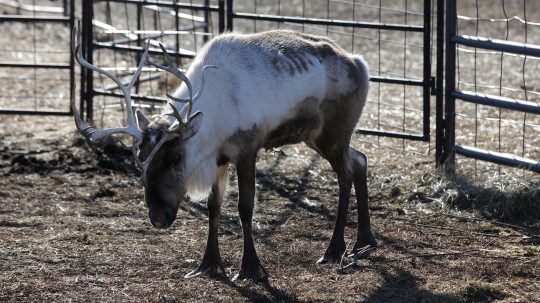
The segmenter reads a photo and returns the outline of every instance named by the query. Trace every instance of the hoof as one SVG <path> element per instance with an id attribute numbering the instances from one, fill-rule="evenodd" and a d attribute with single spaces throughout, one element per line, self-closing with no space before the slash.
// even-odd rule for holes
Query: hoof
<path id="1" fill-rule="evenodd" d="M 319 259 L 318 259 L 316 263 L 320 265 L 329 263 L 328 258 L 327 260 L 324 256 L 322 257 Z"/>
<path id="2" fill-rule="evenodd" d="M 238 281 L 249 281 L 257 283 L 261 282 L 265 282 L 268 281 L 268 276 L 264 274 L 263 275 L 255 274 L 246 275 L 241 273 L 237 273 L 232 279 L 231 281 L 235 282 Z"/>
<path id="3" fill-rule="evenodd" d="M 216 265 L 206 265 L 202 264 L 196 269 L 190 272 L 183 277 L 185 278 L 192 278 L 197 277 L 203 275 L 212 277 L 215 276 L 226 276 L 225 270 L 223 265 L 220 263 Z M 221 272 L 218 271 L 220 270 Z"/>
<path id="4" fill-rule="evenodd" d="M 326 255 L 325 253 L 325 255 L 318 260 L 317 259 L 317 264 L 321 265 L 330 263 L 333 264 L 341 262 L 343 255 L 344 254 L 334 255 Z"/>
<path id="5" fill-rule="evenodd" d="M 268 274 L 264 267 L 263 267 L 259 263 L 258 268 L 250 269 L 243 269 L 232 278 L 233 282 L 241 280 L 247 281 L 258 282 L 264 282 L 268 281 Z"/>
<path id="6" fill-rule="evenodd" d="M 335 263 L 339 263 L 342 259 L 346 249 L 345 244 L 343 243 L 331 241 L 330 245 L 328 247 L 325 252 L 324 256 L 320 258 L 317 262 L 317 264 Z"/>

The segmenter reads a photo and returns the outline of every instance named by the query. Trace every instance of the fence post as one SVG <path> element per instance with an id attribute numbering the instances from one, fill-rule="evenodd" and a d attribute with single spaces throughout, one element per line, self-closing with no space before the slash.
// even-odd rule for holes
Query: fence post
<path id="1" fill-rule="evenodd" d="M 444 32 L 444 15 L 445 11 L 444 6 L 444 0 L 437 0 L 436 33 L 436 39 L 437 43 L 436 50 L 436 113 L 435 111 L 436 135 L 435 142 L 436 148 L 435 153 L 436 167 L 438 168 L 443 165 L 442 156 L 443 156 L 444 134 L 444 100 L 443 102 L 444 94 L 444 43 L 445 39 Z"/>
<path id="2" fill-rule="evenodd" d="M 456 0 L 447 0 L 446 5 L 446 39 L 445 86 L 445 136 L 443 154 L 441 158 L 442 163 L 444 163 L 447 173 L 453 173 L 455 168 L 455 156 L 454 152 L 455 138 L 455 99 L 452 95 L 456 86 L 455 76 L 456 64 L 456 45 L 451 39 L 456 35 L 457 23 Z"/>
<path id="3" fill-rule="evenodd" d="M 71 51 L 69 53 L 70 55 L 70 61 L 69 59 L 70 65 L 69 71 L 70 75 L 70 102 L 75 98 L 74 93 L 75 95 L 75 62 L 74 57 Z M 71 0 L 70 3 L 70 10 L 69 14 L 70 20 L 69 24 L 70 34 L 73 29 L 75 25 L 75 0 Z M 74 41 L 73 40 L 73 35 L 70 35 L 69 42 L 69 49 L 71 50 L 71 47 Z M 73 114 L 71 106 L 70 107 L 70 111 L 69 109 L 70 114 Z M 66 13 L 66 6 L 63 7 L 65 7 L 64 12 L 65 15 Z M 82 93 L 83 89 L 81 86 L 81 91 Z"/>
<path id="4" fill-rule="evenodd" d="M 423 110 L 423 139 L 429 142 L 430 138 L 430 120 L 431 78 L 431 49 L 430 45 L 431 25 L 431 0 L 429 0 L 424 2 L 423 41 Z"/>
<path id="5" fill-rule="evenodd" d="M 225 15 L 224 17 L 225 11 L 225 7 L 224 0 L 219 0 L 218 5 L 218 25 L 219 29 L 218 30 L 220 34 L 224 32 L 225 30 Z"/>
<path id="6" fill-rule="evenodd" d="M 81 44 L 83 56 L 89 63 L 93 63 L 93 51 L 92 47 L 93 41 L 93 27 L 92 23 L 93 17 L 93 0 L 83 0 L 82 15 Z M 86 121 L 93 121 L 93 71 L 90 69 L 85 69 L 81 66 L 81 81 L 84 87 L 81 87 L 81 112 L 84 112 L 84 105 L 86 105 Z"/>
<path id="7" fill-rule="evenodd" d="M 233 29 L 233 0 L 227 0 L 227 29 L 228 31 L 232 31 Z"/>

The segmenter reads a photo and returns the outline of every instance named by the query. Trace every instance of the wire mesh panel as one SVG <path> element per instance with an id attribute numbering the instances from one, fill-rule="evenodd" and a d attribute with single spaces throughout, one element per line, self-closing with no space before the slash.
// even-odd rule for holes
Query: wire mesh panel
<path id="1" fill-rule="evenodd" d="M 283 1 L 279 0 L 263 1 L 227 1 L 228 29 L 246 33 L 277 29 L 288 29 L 326 36 L 334 40 L 346 50 L 363 55 L 369 65 L 372 84 L 365 109 L 357 132 L 395 138 L 423 141 L 430 141 L 429 113 L 430 109 L 431 61 L 430 35 L 431 1 L 409 0 L 395 1 L 371 0 L 323 0 L 309 1 L 301 0 Z M 405 146 L 401 140 L 392 139 L 386 140 L 378 138 L 378 144 L 388 144 L 401 149 Z M 423 146 L 412 147 L 414 151 L 424 154 L 428 153 L 429 147 Z"/>
<path id="2" fill-rule="evenodd" d="M 70 87 L 74 80 L 73 61 L 70 54 L 70 32 L 74 22 L 74 1 L 16 0 L 0 0 L 0 31 L 12 33 L 8 35 L 0 35 L 0 101 L 0 114 L 35 114 L 70 115 L 69 107 Z M 48 89 L 55 86 L 54 90 Z"/>
<path id="3" fill-rule="evenodd" d="M 527 168 L 540 173 L 540 81 L 540 3 L 536 1 L 499 1 L 449 1 L 447 11 L 448 30 L 447 63 L 454 70 L 447 70 L 447 128 L 447 156 L 452 157 L 452 152 L 465 156 L 501 164 Z M 463 159 L 464 164 L 470 163 L 477 170 L 485 171 L 500 170 L 497 165 Z"/>
<path id="4" fill-rule="evenodd" d="M 83 17 L 91 16 L 86 34 L 91 36 L 86 43 L 86 54 L 95 65 L 110 71 L 125 82 L 130 80 L 142 54 L 147 39 L 150 45 L 150 55 L 156 62 L 160 62 L 161 51 L 158 43 L 163 43 L 169 54 L 175 59 L 178 66 L 184 69 L 207 40 L 221 31 L 219 20 L 223 14 L 223 6 L 212 5 L 207 1 L 190 1 L 182 3 L 176 1 L 105 0 L 101 1 L 91 1 L 83 12 Z M 120 91 L 113 81 L 97 73 L 87 72 L 84 77 L 85 89 L 83 96 L 88 102 L 87 117 L 103 125 L 109 123 L 108 118 L 115 117 L 114 113 L 123 112 L 123 105 Z M 177 79 L 148 65 L 143 70 L 133 92 L 133 98 L 136 102 L 135 106 L 152 111 L 165 101 L 166 94 L 171 93 L 180 84 Z M 115 123 L 122 123 L 120 119 L 114 118 Z"/>

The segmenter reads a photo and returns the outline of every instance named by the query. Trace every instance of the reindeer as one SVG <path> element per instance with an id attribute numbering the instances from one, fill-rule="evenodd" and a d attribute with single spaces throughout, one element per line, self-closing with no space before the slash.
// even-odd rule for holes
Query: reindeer
<path id="1" fill-rule="evenodd" d="M 207 43 L 196 57 L 185 75 L 176 67 L 162 44 L 165 66 L 148 60 L 148 42 L 133 79 L 126 85 L 111 73 L 87 62 L 83 57 L 80 48 L 78 30 L 74 30 L 73 55 L 81 65 L 111 78 L 123 92 L 127 110 L 128 126 L 123 128 L 98 129 L 82 121 L 72 98 L 71 103 L 77 128 L 88 139 L 94 143 L 109 135 L 122 132 L 133 137 L 132 149 L 135 162 L 141 170 L 145 201 L 148 207 L 151 224 L 157 228 L 169 228 L 175 220 L 179 204 L 187 194 L 194 200 L 207 196 L 209 228 L 206 250 L 199 266 L 184 277 L 190 278 L 204 274 L 225 274 L 218 246 L 218 228 L 221 206 L 227 183 L 227 170 L 229 163 L 236 167 L 239 194 L 238 207 L 243 233 L 243 254 L 240 271 L 233 279 L 259 280 L 268 276 L 257 255 L 252 236 L 252 218 L 254 205 L 256 158 L 258 150 L 303 142 L 328 161 L 336 174 L 339 185 L 339 199 L 335 227 L 328 247 L 317 263 L 338 262 L 346 250 L 344 231 L 352 184 L 355 186 L 358 215 L 358 230 L 353 252 L 377 244 L 371 229 L 368 208 L 367 177 L 367 157 L 349 145 L 351 137 L 365 104 L 368 91 L 368 68 L 361 56 L 349 54 L 329 39 L 292 31 L 279 30 L 247 35 L 230 33 L 219 36 Z M 161 116 L 147 118 L 140 110 L 133 113 L 130 92 L 143 67 L 146 63 L 171 73 L 183 81 Z M 193 86 L 199 86 L 197 93 L 193 95 Z"/>

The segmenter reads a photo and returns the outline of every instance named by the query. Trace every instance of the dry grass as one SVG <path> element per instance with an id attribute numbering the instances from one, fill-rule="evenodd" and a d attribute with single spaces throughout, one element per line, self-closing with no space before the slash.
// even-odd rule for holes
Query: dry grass
<path id="1" fill-rule="evenodd" d="M 3 116 L 0 122 L 0 301 L 13 302 L 53 301 L 150 302 L 237 302 L 241 301 L 324 302 L 334 301 L 351 302 L 531 302 L 540 301 L 540 274 L 539 175 L 459 158 L 457 177 L 450 178 L 434 169 L 432 144 L 359 136 L 352 143 L 367 154 L 370 160 L 369 189 L 373 226 L 380 245 L 365 258 L 358 260 L 347 259 L 340 265 L 317 266 L 315 262 L 322 254 L 331 235 L 337 200 L 337 183 L 328 164 L 303 146 L 286 147 L 283 154 L 261 153 L 257 172 L 257 198 L 254 222 L 256 245 L 259 255 L 271 275 L 268 283 L 230 282 L 227 277 L 184 279 L 183 275 L 196 267 L 204 251 L 206 235 L 206 205 L 187 201 L 179 211 L 178 219 L 169 231 L 154 230 L 148 221 L 142 193 L 129 154 L 111 145 L 96 149 L 89 148 L 75 132 L 70 118 Z M 390 117 L 396 126 L 414 129 L 422 117 L 408 109 L 406 125 L 400 120 L 404 107 L 415 110 L 421 102 L 416 91 L 373 85 L 366 111 L 359 126 L 386 127 L 378 122 Z M 220 245 L 228 278 L 238 271 L 241 257 L 242 237 L 236 206 L 235 178 L 231 176 L 229 190 L 220 224 Z M 345 47 L 365 54 L 374 69 L 378 69 L 379 53 L 368 50 L 377 45 L 361 39 L 352 44 L 350 33 L 328 32 Z M 515 123 L 502 133 L 509 138 L 501 150 L 520 153 Z M 460 142 L 474 141 L 475 125 L 474 120 L 462 124 Z M 355 235 L 355 205 L 351 203 L 345 239 L 352 242 Z M 535 157 L 538 145 L 532 127 L 527 132 L 526 152 Z M 396 55 L 381 63 L 382 68 L 402 70 L 403 58 Z M 493 126 L 479 127 L 478 141 L 493 142 Z M 378 21 L 378 14 L 367 9 L 355 12 L 365 21 Z M 342 5 L 335 7 L 336 17 L 352 18 L 352 12 Z M 383 45 L 382 59 L 398 52 L 391 44 Z M 327 17 L 314 7 L 309 0 L 307 11 L 315 17 Z M 414 55 L 410 55 L 409 69 L 412 74 L 419 72 Z M 480 109 L 480 117 L 498 118 L 498 112 Z M 503 113 L 504 119 L 519 121 L 524 117 Z M 395 15 L 387 15 L 384 22 L 400 22 Z M 463 115 L 470 115 L 475 109 L 463 105 Z M 318 34 L 327 34 L 325 29 L 305 28 Z M 0 91 L 6 95 L 11 87 L 0 85 Z M 382 35 L 386 39 L 404 39 L 397 35 Z M 104 120 L 114 116 L 107 110 Z M 387 105 L 377 108 L 380 99 Z M 259 24 L 259 30 L 272 24 Z M 49 90 L 53 97 L 60 90 Z M 258 10 L 265 12 L 260 0 Z M 359 30 L 356 35 L 368 34 Z"/>
<path id="2" fill-rule="evenodd" d="M 185 202 L 181 207 L 177 221 L 169 231 L 158 231 L 149 226 L 141 190 L 133 173 L 128 155 L 94 151 L 83 145 L 74 132 L 69 119 L 8 117 L 1 121 L 0 194 L 3 202 L 0 207 L 0 301 L 71 301 L 158 302 L 213 301 L 358 302 L 421 301 L 426 302 L 539 301 L 540 258 L 538 218 L 511 222 L 473 203 L 454 208 L 448 201 L 466 202 L 466 187 L 432 171 L 432 162 L 416 158 L 407 153 L 394 153 L 390 160 L 375 147 L 365 149 L 372 156 L 369 182 L 371 213 L 379 247 L 366 258 L 346 267 L 353 260 L 345 259 L 342 265 L 317 266 L 315 262 L 323 252 L 331 233 L 337 200 L 337 184 L 327 163 L 302 146 L 284 148 L 287 157 L 261 152 L 257 177 L 257 201 L 254 219 L 256 246 L 263 262 L 271 275 L 268 283 L 231 282 L 225 278 L 184 279 L 183 275 L 196 267 L 204 250 L 206 235 L 206 208 L 204 203 Z M 231 177 L 228 196 L 224 204 L 220 228 L 220 244 L 227 274 L 230 278 L 239 269 L 242 238 L 236 207 L 235 177 Z M 354 240 L 355 208 L 352 204 L 346 231 L 347 242 Z"/>

